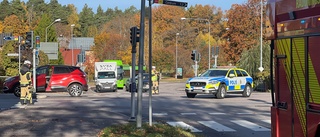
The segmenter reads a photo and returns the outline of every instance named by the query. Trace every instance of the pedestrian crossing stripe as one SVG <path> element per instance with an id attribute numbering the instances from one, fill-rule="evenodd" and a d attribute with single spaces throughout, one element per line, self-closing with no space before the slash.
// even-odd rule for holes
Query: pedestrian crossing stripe
<path id="1" fill-rule="evenodd" d="M 230 121 L 232 122 L 239 125 L 250 129 L 254 131 L 270 131 L 270 129 L 263 127 L 251 122 L 244 120 L 234 120 Z"/>
<path id="2" fill-rule="evenodd" d="M 198 115 L 195 113 L 179 113 L 182 115 Z"/>
<path id="3" fill-rule="evenodd" d="M 160 116 L 169 115 L 166 113 L 152 113 L 152 115 L 156 116 Z"/>
<path id="4" fill-rule="evenodd" d="M 236 132 L 236 130 L 229 127 L 223 125 L 217 122 L 213 121 L 196 121 L 201 124 L 218 132 Z M 231 120 L 231 122 L 243 127 L 251 130 L 260 132 L 263 131 L 269 131 L 271 130 L 262 126 L 260 126 L 254 123 L 244 120 Z M 192 132 L 202 132 L 202 130 L 200 130 L 182 121 L 169 121 L 171 122 L 166 122 L 170 125 L 176 127 L 180 127 L 184 129 L 189 130 Z M 262 121 L 267 123 L 272 122 L 269 120 L 262 120 Z"/>
<path id="5" fill-rule="evenodd" d="M 270 124 L 271 124 L 271 120 L 270 119 L 268 120 L 262 120 L 262 121 L 267 123 Z"/>
<path id="6" fill-rule="evenodd" d="M 226 115 L 226 113 L 221 113 L 218 112 L 214 113 L 208 113 L 211 115 Z"/>
<path id="7" fill-rule="evenodd" d="M 204 125 L 219 132 L 234 132 L 235 130 L 225 126 L 214 121 L 197 121 L 200 123 L 203 125 Z"/>
<path id="8" fill-rule="evenodd" d="M 187 124 L 181 121 L 177 121 L 179 122 L 166 122 L 170 125 L 176 127 L 180 127 L 187 130 L 189 129 L 191 132 L 202 132 L 202 131 Z"/>

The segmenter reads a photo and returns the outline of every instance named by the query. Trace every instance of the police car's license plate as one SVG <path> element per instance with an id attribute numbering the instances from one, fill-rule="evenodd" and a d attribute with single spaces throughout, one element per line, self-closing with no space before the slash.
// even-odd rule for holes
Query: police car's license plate
<path id="1" fill-rule="evenodd" d="M 194 87 L 194 89 L 202 89 L 202 87 Z"/>

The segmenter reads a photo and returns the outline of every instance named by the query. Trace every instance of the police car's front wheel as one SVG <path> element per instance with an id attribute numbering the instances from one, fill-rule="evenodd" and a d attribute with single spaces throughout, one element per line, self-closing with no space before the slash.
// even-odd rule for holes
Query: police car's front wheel
<path id="1" fill-rule="evenodd" d="M 196 98 L 194 97 L 198 94 L 194 93 L 188 93 L 186 92 L 188 98 Z"/>
<path id="2" fill-rule="evenodd" d="M 219 99 L 223 99 L 225 97 L 226 93 L 226 86 L 223 84 L 222 83 L 219 87 L 218 91 L 216 95 L 217 98 Z"/>

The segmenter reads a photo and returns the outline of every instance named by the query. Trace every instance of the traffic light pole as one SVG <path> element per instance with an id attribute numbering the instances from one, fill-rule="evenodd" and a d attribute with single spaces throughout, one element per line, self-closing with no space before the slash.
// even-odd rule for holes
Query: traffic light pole
<path id="1" fill-rule="evenodd" d="M 194 69 L 195 73 L 195 77 L 199 76 L 197 75 L 198 65 L 198 61 L 195 60 L 195 69 L 194 67 L 195 71 Z"/>
<path id="2" fill-rule="evenodd" d="M 139 68 L 138 85 L 138 93 L 137 97 L 138 101 L 137 106 L 138 104 L 137 117 L 137 128 L 141 128 L 142 126 L 142 97 L 143 79 L 143 74 L 144 56 L 144 40 L 145 22 L 145 0 L 142 0 L 141 3 L 141 8 L 140 25 L 140 30 L 139 45 Z"/>
<path id="3" fill-rule="evenodd" d="M 136 89 L 137 91 L 136 87 L 135 72 L 136 63 L 135 65 L 136 59 L 136 47 L 133 43 L 132 48 L 132 66 L 131 71 L 132 69 L 131 76 L 131 83 L 130 87 L 131 97 L 131 116 L 129 120 L 130 121 L 136 121 L 135 114 L 135 99 Z"/>
<path id="4" fill-rule="evenodd" d="M 214 55 L 215 63 L 214 68 L 217 68 L 217 61 L 218 55 Z"/>
<path id="5" fill-rule="evenodd" d="M 20 75 L 21 63 L 21 40 L 19 38 L 19 47 L 18 48 L 19 52 L 18 50 L 19 55 L 18 57 L 19 59 L 18 58 L 19 64 L 18 63 L 19 68 L 19 73 Z"/>
<path id="6" fill-rule="evenodd" d="M 34 91 L 32 92 L 36 92 L 36 58 L 35 54 L 36 50 L 34 47 L 33 52 L 33 87 Z"/>

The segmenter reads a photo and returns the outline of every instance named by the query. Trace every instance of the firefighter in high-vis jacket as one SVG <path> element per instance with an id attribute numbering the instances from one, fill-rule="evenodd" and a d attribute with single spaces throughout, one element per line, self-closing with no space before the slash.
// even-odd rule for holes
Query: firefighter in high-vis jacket
<path id="1" fill-rule="evenodd" d="M 154 66 L 152 66 L 152 77 L 151 78 L 153 87 L 152 85 L 152 93 L 155 94 L 159 94 L 159 75 L 158 77 L 159 73 L 156 71 L 156 67 Z"/>
<path id="2" fill-rule="evenodd" d="M 31 66 L 31 62 L 29 60 L 25 60 L 23 65 L 21 66 L 20 73 L 20 90 L 21 88 L 20 103 L 23 105 L 28 104 L 32 104 L 32 91 L 30 90 L 32 87 L 31 74 L 30 70 Z"/>

